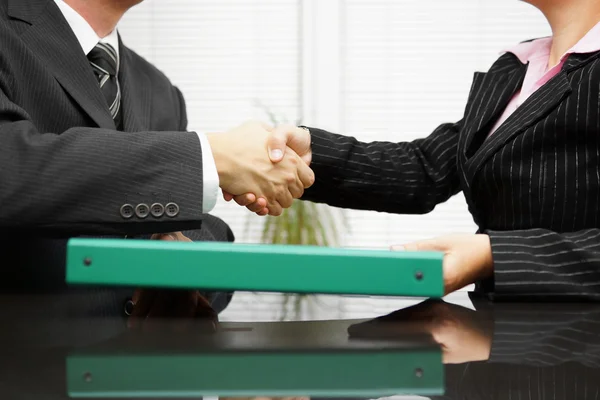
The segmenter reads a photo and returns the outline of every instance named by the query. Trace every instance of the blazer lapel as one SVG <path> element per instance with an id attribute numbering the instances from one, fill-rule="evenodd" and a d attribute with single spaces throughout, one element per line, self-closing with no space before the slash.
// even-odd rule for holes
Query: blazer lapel
<path id="1" fill-rule="evenodd" d="M 557 107 L 562 100 L 572 91 L 565 71 L 563 70 L 556 76 L 534 93 L 493 133 L 491 137 L 484 141 L 481 147 L 472 158 L 467 161 L 466 168 L 466 177 L 470 183 L 477 172 L 484 164 L 493 155 L 516 136 L 523 133 L 530 127 Z"/>
<path id="2" fill-rule="evenodd" d="M 119 78 L 122 94 L 122 102 L 124 129 L 127 132 L 136 132 L 150 129 L 151 105 L 151 98 L 152 94 L 150 80 L 148 76 L 143 71 L 136 69 L 133 64 L 134 60 L 131 51 L 119 41 L 120 67 Z"/>
<path id="3" fill-rule="evenodd" d="M 527 66 L 519 63 L 517 67 L 499 72 L 480 73 L 476 73 L 474 77 L 474 83 L 471 91 L 472 95 L 467 109 L 465 115 L 466 124 L 464 130 L 465 141 L 462 147 L 464 154 L 467 159 L 474 155 L 488 135 L 493 123 L 498 119 L 506 108 L 510 100 L 522 85 L 527 70 Z"/>
<path id="4" fill-rule="evenodd" d="M 112 119 L 105 99 L 101 92 L 88 61 L 82 51 L 78 41 L 60 11 L 52 1 L 36 0 L 11 0 L 9 11 L 12 17 L 23 20 L 32 24 L 23 34 L 21 38 L 44 63 L 64 89 L 96 123 L 100 128 L 115 129 L 115 125 Z"/>

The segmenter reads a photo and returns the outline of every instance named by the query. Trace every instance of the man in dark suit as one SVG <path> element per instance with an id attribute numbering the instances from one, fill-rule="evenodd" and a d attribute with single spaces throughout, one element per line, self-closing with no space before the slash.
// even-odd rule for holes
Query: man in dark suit
<path id="1" fill-rule="evenodd" d="M 75 235 L 115 235 L 120 237 L 179 231 L 187 232 L 157 238 L 174 238 L 178 240 L 233 240 L 233 235 L 225 223 L 206 215 L 214 206 L 219 186 L 237 194 L 253 192 L 266 199 L 272 214 L 279 214 L 313 182 L 314 174 L 293 150 L 281 166 L 270 162 L 267 152 L 268 127 L 252 121 L 222 134 L 204 134 L 187 131 L 186 107 L 181 92 L 157 69 L 125 46 L 116 32 L 116 25 L 123 14 L 141 0 L 0 0 L 0 248 L 2 252 L 1 290 L 66 290 L 64 283 L 65 238 Z M 89 297 L 91 309 L 107 311 L 111 302 L 121 303 L 123 297 L 98 289 Z"/>
<path id="2" fill-rule="evenodd" d="M 429 137 L 406 143 L 362 143 L 354 139 L 313 128 L 290 131 L 286 128 L 273 134 L 271 147 L 283 147 L 288 140 L 299 154 L 310 161 L 318 181 L 302 198 L 342 207 L 390 212 L 419 214 L 430 212 L 435 206 L 462 191 L 479 230 L 476 235 L 457 235 L 400 246 L 404 250 L 429 250 L 445 252 L 444 269 L 446 293 L 473 283 L 481 290 L 498 299 L 516 297 L 600 300 L 600 2 L 583 0 L 560 1 L 530 0 L 547 16 L 554 36 L 523 43 L 502 55 L 487 73 L 476 73 L 463 117 L 459 122 L 440 125 Z M 265 212 L 261 204 L 248 204 L 241 198 L 235 199 L 254 211 Z"/>

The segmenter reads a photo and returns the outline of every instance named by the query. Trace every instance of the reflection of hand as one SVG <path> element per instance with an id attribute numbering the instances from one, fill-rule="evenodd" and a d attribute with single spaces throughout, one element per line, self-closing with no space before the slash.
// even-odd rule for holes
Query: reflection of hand
<path id="1" fill-rule="evenodd" d="M 133 298 L 134 307 L 128 322 L 129 327 L 138 327 L 143 324 L 146 324 L 148 319 L 162 319 L 166 318 L 179 319 L 179 322 L 188 322 L 192 319 L 202 319 L 215 328 L 218 317 L 207 300 L 199 291 L 195 290 L 161 289 L 141 288 L 135 291 Z M 190 242 L 192 241 L 180 232 L 175 233 L 157 234 L 152 236 L 152 240 L 179 241 Z"/>
<path id="2" fill-rule="evenodd" d="M 274 164 L 282 161 L 288 152 L 294 152 L 309 166 L 312 160 L 311 138 L 309 130 L 290 125 L 282 125 L 273 130 L 268 139 L 269 156 Z M 238 204 L 246 207 L 251 211 L 263 216 L 269 214 L 274 215 L 267 205 L 267 201 L 254 193 L 249 193 L 233 196 L 230 192 L 224 191 L 223 194 L 226 201 L 234 200 Z"/>
<path id="3" fill-rule="evenodd" d="M 399 246 L 393 246 L 391 250 L 402 251 L 435 251 L 444 253 L 443 269 L 445 290 L 446 294 L 462 288 L 468 285 L 487 278 L 493 276 L 493 267 L 492 254 L 489 236 L 482 234 L 462 234 L 460 235 L 450 235 L 430 240 L 426 240 Z"/>
<path id="4" fill-rule="evenodd" d="M 280 215 L 283 209 L 291 206 L 293 199 L 301 197 L 305 189 L 311 186 L 314 181 L 314 175 L 304 159 L 290 149 L 281 152 L 281 156 L 275 163 L 270 160 L 268 147 L 271 140 L 271 133 L 266 125 L 255 122 L 248 122 L 226 133 L 208 135 L 219 177 L 221 188 L 226 192 L 235 196 L 251 193 L 255 196 L 251 200 L 262 198 L 266 200 L 266 207 L 270 215 Z M 277 149 L 270 149 L 277 155 Z"/>
<path id="5" fill-rule="evenodd" d="M 400 310 L 383 317 L 351 326 L 349 330 L 350 336 L 356 338 L 379 338 L 392 339 L 404 335 L 418 333 L 429 334 L 442 348 L 444 364 L 457 364 L 475 361 L 484 361 L 489 359 L 492 340 L 492 322 L 480 316 L 483 314 L 462 307 L 440 301 L 431 300 L 406 309 Z"/>

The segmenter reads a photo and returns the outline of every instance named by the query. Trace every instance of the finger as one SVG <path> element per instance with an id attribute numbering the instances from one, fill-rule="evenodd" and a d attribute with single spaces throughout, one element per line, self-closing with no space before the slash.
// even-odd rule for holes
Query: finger
<path id="1" fill-rule="evenodd" d="M 230 202 L 234 197 L 233 195 L 228 192 L 224 191 L 223 192 L 223 197 L 226 202 Z"/>
<path id="2" fill-rule="evenodd" d="M 255 195 L 251 193 L 247 193 L 247 194 L 236 196 L 234 198 L 235 202 L 239 205 L 244 207 L 249 205 L 255 202 L 256 201 L 256 197 Z"/>
<path id="3" fill-rule="evenodd" d="M 255 213 L 259 216 L 265 216 L 269 215 L 269 210 L 268 208 L 264 208 L 260 211 Z"/>
<path id="4" fill-rule="evenodd" d="M 282 206 L 278 203 L 280 202 L 275 201 L 275 202 L 269 204 L 268 207 L 268 215 L 275 216 L 279 216 L 282 214 L 283 210 Z"/>
<path id="5" fill-rule="evenodd" d="M 277 201 L 282 208 L 283 209 L 285 209 L 291 207 L 293 203 L 294 199 L 294 198 L 291 193 L 288 188 L 288 190 L 284 190 L 277 198 Z"/>
<path id="6" fill-rule="evenodd" d="M 294 199 L 298 199 L 301 198 L 304 193 L 304 186 L 302 182 L 299 178 L 296 178 L 293 183 L 289 183 L 288 189 L 291 195 Z"/>
<path id="7" fill-rule="evenodd" d="M 310 188 L 314 184 L 315 180 L 315 175 L 313 171 L 307 164 L 301 160 L 298 164 L 298 176 L 302 183 L 304 188 Z"/>
<path id="8" fill-rule="evenodd" d="M 304 156 L 306 159 L 302 158 L 306 164 L 310 164 L 310 155 L 311 141 L 310 134 L 304 129 L 291 125 L 283 125 L 274 129 L 267 142 L 267 144 L 272 162 L 278 162 L 282 160 L 287 148 L 288 147 L 293 150 L 302 157 Z"/>
<path id="9" fill-rule="evenodd" d="M 260 212 L 266 208 L 266 200 L 262 199 L 264 201 L 258 202 L 258 201 L 247 206 L 248 210 L 249 210 L 256 213 Z"/>

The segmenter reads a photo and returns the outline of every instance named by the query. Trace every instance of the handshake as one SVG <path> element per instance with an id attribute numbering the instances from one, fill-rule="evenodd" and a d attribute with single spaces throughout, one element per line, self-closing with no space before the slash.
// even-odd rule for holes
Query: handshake
<path id="1" fill-rule="evenodd" d="M 310 133 L 306 129 L 293 126 L 282 126 L 275 128 L 259 122 L 248 122 L 225 133 L 207 135 L 211 147 L 224 197 L 228 201 L 234 200 L 239 204 L 260 215 L 280 215 L 284 208 L 289 208 L 294 200 L 302 196 L 305 189 L 311 187 L 315 180 L 315 175 L 309 167 L 312 155 Z"/>

